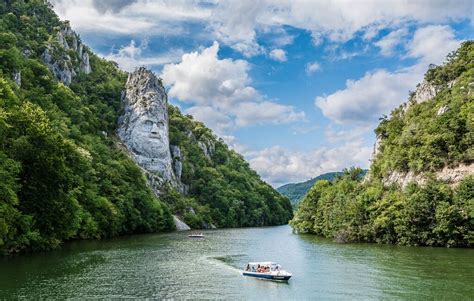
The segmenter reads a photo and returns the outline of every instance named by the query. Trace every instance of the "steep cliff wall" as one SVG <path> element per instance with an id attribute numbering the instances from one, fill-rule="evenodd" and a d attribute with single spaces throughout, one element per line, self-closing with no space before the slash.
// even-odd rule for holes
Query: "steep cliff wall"
<path id="1" fill-rule="evenodd" d="M 124 109 L 124 113 L 119 120 L 118 135 L 132 155 L 135 160 L 146 172 L 150 182 L 156 194 L 159 195 L 161 189 L 166 181 L 177 188 L 181 188 L 179 160 L 181 156 L 179 148 L 173 147 L 173 157 L 170 149 L 169 134 L 168 102 L 164 87 L 159 79 L 150 71 L 144 68 L 140 68 L 129 75 L 123 96 Z M 172 162 L 174 157 L 177 162 Z M 178 171 L 176 176 L 175 169 Z"/>
<path id="2" fill-rule="evenodd" d="M 54 28 L 55 33 L 53 39 L 49 41 L 41 57 L 53 74 L 62 82 L 66 85 L 70 85 L 73 79 L 80 73 L 90 74 L 91 68 L 88 51 L 81 41 L 79 36 L 72 30 L 68 21 L 60 22 L 60 26 Z"/>
<path id="3" fill-rule="evenodd" d="M 372 156 L 373 168 L 364 181 L 368 181 L 375 174 L 382 178 L 382 182 L 386 185 L 396 184 L 404 188 L 411 182 L 423 184 L 431 177 L 445 182 L 455 186 L 466 176 L 474 173 L 474 157 L 472 133 L 473 120 L 474 82 L 474 77 L 469 69 L 472 64 L 472 59 L 465 49 L 466 59 L 460 59 L 449 64 L 429 70 L 424 80 L 411 95 L 409 100 L 393 111 L 390 117 L 382 122 L 376 130 L 377 135 Z M 468 50 L 470 44 L 466 44 L 464 48 Z"/>

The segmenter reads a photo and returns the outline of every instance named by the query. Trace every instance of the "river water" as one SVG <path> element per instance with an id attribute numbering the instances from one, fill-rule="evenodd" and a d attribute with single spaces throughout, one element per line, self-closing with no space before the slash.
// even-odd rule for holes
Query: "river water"
<path id="1" fill-rule="evenodd" d="M 213 230 L 205 231 L 206 239 L 190 239 L 187 232 L 128 236 L 109 240 L 76 242 L 65 245 L 61 250 L 0 259 L 0 299 L 23 298 L 33 299 L 46 298 L 125 298 L 230 299 L 261 300 L 270 299 L 302 300 L 317 299 L 441 299 L 474 300 L 474 249 L 421 248 L 368 244 L 338 244 L 329 240 L 307 235 L 294 235 L 289 226 L 275 227 Z M 286 284 L 244 277 L 238 271 L 249 261 L 276 261 L 293 274 L 293 278 Z"/>

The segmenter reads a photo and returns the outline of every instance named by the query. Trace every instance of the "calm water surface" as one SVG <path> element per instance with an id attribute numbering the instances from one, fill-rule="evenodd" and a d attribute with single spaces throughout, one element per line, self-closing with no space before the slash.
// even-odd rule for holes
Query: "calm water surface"
<path id="1" fill-rule="evenodd" d="M 46 298 L 140 298 L 241 299 L 249 300 L 276 299 L 306 300 L 311 299 L 391 299 L 424 300 L 437 299 L 474 300 L 474 249 L 417 248 L 401 247 L 370 244 L 337 244 L 328 240 L 306 235 L 294 235 L 288 226 L 275 227 L 204 231 L 206 240 L 194 240 L 187 237 L 188 233 L 178 233 L 130 236 L 111 240 L 78 242 L 69 244 L 58 251 L 0 259 L 0 299 L 25 298 L 31 299 Z M 270 282 L 241 276 L 239 270 L 247 261 L 278 261 L 295 276 L 287 283 Z"/>

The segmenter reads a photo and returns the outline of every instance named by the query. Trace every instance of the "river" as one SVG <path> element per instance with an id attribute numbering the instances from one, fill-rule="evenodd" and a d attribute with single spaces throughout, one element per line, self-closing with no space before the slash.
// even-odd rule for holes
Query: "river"
<path id="1" fill-rule="evenodd" d="M 418 248 L 371 244 L 340 244 L 314 236 L 293 234 L 289 226 L 214 230 L 204 231 L 205 239 L 190 239 L 187 232 L 160 234 L 137 235 L 99 241 L 84 241 L 68 243 L 60 250 L 50 252 L 24 255 L 0 259 L 0 299 L 25 298 L 31 299 L 46 298 L 145 298 L 240 299 L 251 300 L 274 299 L 298 300 L 319 299 L 448 299 L 465 300 L 474 299 L 474 249 Z M 277 261 L 295 276 L 287 283 L 279 283 L 243 277 L 239 271 L 247 261 Z"/>

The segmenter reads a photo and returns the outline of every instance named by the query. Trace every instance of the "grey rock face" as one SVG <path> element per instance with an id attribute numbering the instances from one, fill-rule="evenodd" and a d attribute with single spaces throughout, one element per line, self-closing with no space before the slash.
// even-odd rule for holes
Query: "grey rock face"
<path id="1" fill-rule="evenodd" d="M 215 145 L 210 141 L 198 141 L 198 146 L 200 147 L 207 159 L 211 160 L 212 156 L 214 153 L 215 149 Z"/>
<path id="2" fill-rule="evenodd" d="M 192 229 L 187 225 L 187 224 L 180 220 L 177 216 L 173 215 L 173 217 L 177 232 L 178 231 L 187 231 Z"/>
<path id="3" fill-rule="evenodd" d="M 53 74 L 62 82 L 67 85 L 71 83 L 74 77 L 80 72 L 88 74 L 91 72 L 91 66 L 89 60 L 89 54 L 83 50 L 83 46 L 78 35 L 72 30 L 68 21 L 62 23 L 61 28 L 56 34 L 57 44 L 52 43 L 47 46 L 41 57 Z M 70 49 L 77 53 L 79 60 L 80 61 L 75 63 L 66 51 Z"/>
<path id="4" fill-rule="evenodd" d="M 423 82 L 419 84 L 415 92 L 415 94 L 414 99 L 416 103 L 421 103 L 431 99 L 436 96 L 437 92 L 438 92 L 435 86 L 434 86 L 425 80 Z"/>
<path id="5" fill-rule="evenodd" d="M 445 105 L 441 107 L 440 108 L 437 112 L 437 116 L 439 116 L 449 111 L 449 107 Z"/>
<path id="6" fill-rule="evenodd" d="M 16 85 L 19 87 L 21 86 L 21 71 L 18 71 L 13 74 L 13 79 Z"/>
<path id="7" fill-rule="evenodd" d="M 172 158 L 173 162 L 173 168 L 176 179 L 181 185 L 178 186 L 182 186 L 181 182 L 182 170 L 183 165 L 182 164 L 182 160 L 181 149 L 177 146 L 171 145 L 170 148 Z M 179 189 L 183 191 L 184 193 L 183 189 Z"/>
<path id="8" fill-rule="evenodd" d="M 461 164 L 458 166 L 453 168 L 451 167 L 446 167 L 434 173 L 435 178 L 439 180 L 443 181 L 453 186 L 455 186 L 466 176 L 474 174 L 474 164 L 467 165 Z M 405 188 L 408 184 L 413 182 L 423 186 L 426 183 L 427 179 L 426 175 L 422 173 L 416 174 L 412 171 L 405 173 L 394 171 L 389 174 L 383 181 L 384 185 L 388 186 L 392 184 L 396 184 L 403 188 Z"/>
<path id="9" fill-rule="evenodd" d="M 129 75 L 123 100 L 125 104 L 125 113 L 120 119 L 118 133 L 119 136 L 135 160 L 143 169 L 149 173 L 149 178 L 159 178 L 149 182 L 157 193 L 165 181 L 177 186 L 177 182 L 173 170 L 173 164 L 169 145 L 168 110 L 167 97 L 163 86 L 160 80 L 150 71 L 144 68 L 140 68 Z"/>
<path id="10" fill-rule="evenodd" d="M 80 63 L 80 68 L 81 72 L 86 73 L 84 74 L 88 74 L 91 72 L 91 68 L 89 60 L 89 54 L 86 52 L 84 52 L 82 56 L 81 65 Z"/>
<path id="11" fill-rule="evenodd" d="M 382 141 L 382 137 L 378 136 L 377 135 L 376 139 L 373 149 L 372 156 L 372 160 L 376 158 L 376 157 L 380 152 L 380 146 Z"/>

